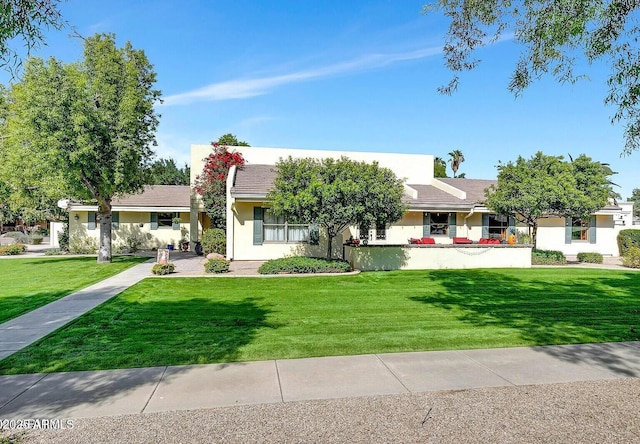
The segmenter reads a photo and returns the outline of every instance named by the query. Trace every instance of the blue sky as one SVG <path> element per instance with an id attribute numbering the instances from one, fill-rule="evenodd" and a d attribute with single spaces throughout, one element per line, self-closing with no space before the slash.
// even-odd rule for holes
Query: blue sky
<path id="1" fill-rule="evenodd" d="M 86 0 L 70 0 L 62 4 L 63 16 L 84 36 L 100 32 L 114 32 L 120 45 L 129 40 L 136 49 L 143 49 L 158 74 L 158 84 L 166 103 L 158 108 L 162 116 L 157 135 L 157 155 L 186 162 L 191 143 L 206 144 L 229 132 L 255 146 L 431 154 L 446 158 L 448 152 L 459 148 L 467 158 L 459 170 L 471 178 L 495 178 L 497 163 L 530 156 L 540 150 L 547 154 L 576 156 L 582 153 L 609 164 L 620 174 L 612 177 L 624 199 L 629 197 L 632 189 L 640 186 L 636 178 L 640 163 L 640 152 L 620 158 L 624 143 L 622 124 L 611 125 L 610 117 L 615 110 L 604 106 L 608 68 L 604 65 L 583 66 L 590 79 L 573 85 L 559 85 L 551 78 L 541 79 L 516 99 L 506 88 L 520 49 L 516 43 L 507 39 L 477 53 L 483 61 L 479 68 L 462 76 L 460 89 L 452 96 L 441 96 L 436 89 L 450 80 L 441 52 L 447 25 L 441 17 L 420 14 L 425 0 L 367 0 L 304 2 L 298 0 L 248 1 Z M 68 62 L 81 59 L 81 40 L 68 37 L 69 30 L 47 32 L 48 45 L 33 53 L 42 57 L 54 56 Z M 0 82 L 8 83 L 8 75 L 0 72 Z"/>

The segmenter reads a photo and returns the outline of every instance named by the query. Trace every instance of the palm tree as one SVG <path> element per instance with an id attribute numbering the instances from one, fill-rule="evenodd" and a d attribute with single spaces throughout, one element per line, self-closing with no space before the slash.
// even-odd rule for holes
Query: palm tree
<path id="1" fill-rule="evenodd" d="M 446 167 L 447 165 L 445 160 L 440 157 L 435 157 L 434 160 L 434 177 L 442 177 L 446 178 L 447 177 L 446 172 Z"/>
<path id="2" fill-rule="evenodd" d="M 455 150 L 447 154 L 450 156 L 449 164 L 450 163 L 452 171 L 453 171 L 453 177 L 456 178 L 457 176 L 457 172 L 459 168 L 461 163 L 465 160 L 463 153 L 459 150 Z"/>

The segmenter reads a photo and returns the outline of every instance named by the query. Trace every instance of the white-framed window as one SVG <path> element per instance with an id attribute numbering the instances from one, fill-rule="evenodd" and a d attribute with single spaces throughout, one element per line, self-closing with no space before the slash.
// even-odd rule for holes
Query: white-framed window
<path id="1" fill-rule="evenodd" d="M 378 240 L 386 240 L 386 238 L 387 230 L 385 225 L 379 226 L 376 225 L 375 232 L 375 239 Z"/>
<path id="2" fill-rule="evenodd" d="M 589 241 L 589 232 L 590 224 L 588 219 L 572 218 L 571 223 L 571 241 Z"/>
<path id="3" fill-rule="evenodd" d="M 267 208 L 264 212 L 263 223 L 263 238 L 265 242 L 279 242 L 283 243 L 292 242 L 308 242 L 309 238 L 309 226 L 306 224 L 290 224 L 281 216 L 276 216 L 269 210 Z"/>

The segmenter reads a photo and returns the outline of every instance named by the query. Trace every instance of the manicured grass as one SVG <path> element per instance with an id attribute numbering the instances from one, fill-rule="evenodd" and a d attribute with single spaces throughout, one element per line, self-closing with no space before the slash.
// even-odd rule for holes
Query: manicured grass
<path id="1" fill-rule="evenodd" d="M 0 363 L 0 373 L 26 373 L 241 361 L 335 355 L 411 351 L 640 340 L 640 273 L 589 269 L 536 269 L 522 270 L 465 270 L 378 272 L 350 276 L 258 279 L 246 278 L 217 279 L 203 278 L 146 279 L 68 326 Z"/>
<path id="2" fill-rule="evenodd" d="M 43 258 L 13 258 L 0 260 L 0 324 L 35 309 L 113 275 L 148 259 L 140 257 L 114 257 L 111 264 L 97 264 L 95 257 L 47 257 Z"/>

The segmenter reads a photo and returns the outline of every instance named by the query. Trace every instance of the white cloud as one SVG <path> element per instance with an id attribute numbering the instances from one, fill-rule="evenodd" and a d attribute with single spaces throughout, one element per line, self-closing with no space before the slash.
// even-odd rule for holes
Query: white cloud
<path id="1" fill-rule="evenodd" d="M 442 53 L 442 48 L 436 47 L 400 53 L 378 54 L 367 55 L 354 60 L 337 64 L 275 76 L 260 78 L 231 80 L 212 84 L 194 90 L 164 97 L 164 106 L 189 104 L 194 102 L 211 101 L 216 101 L 247 98 L 265 94 L 274 88 L 286 84 L 311 80 L 337 75 L 363 71 L 387 66 L 398 62 L 425 58 Z"/>

